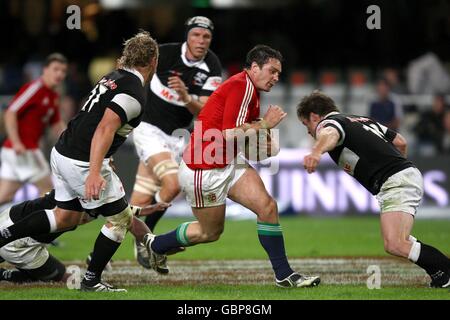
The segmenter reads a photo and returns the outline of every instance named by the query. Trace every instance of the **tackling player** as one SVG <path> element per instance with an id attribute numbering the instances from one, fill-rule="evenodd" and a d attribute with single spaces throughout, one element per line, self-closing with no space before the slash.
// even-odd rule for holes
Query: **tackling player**
<path id="1" fill-rule="evenodd" d="M 126 41 L 116 70 L 104 76 L 95 86 L 81 111 L 73 118 L 53 149 L 51 155 L 52 174 L 55 180 L 55 197 L 57 205 L 55 210 L 39 211 L 6 228 L 0 229 L 0 247 L 20 238 L 69 229 L 79 224 L 85 210 L 94 215 L 103 215 L 107 220 L 95 242 L 92 259 L 81 283 L 81 289 L 87 291 L 127 291 L 102 283 L 101 276 L 106 265 L 120 245 L 132 221 L 132 211 L 125 197 L 125 193 L 120 179 L 109 165 L 109 159 L 125 141 L 130 132 L 140 123 L 145 101 L 144 85 L 153 77 L 158 61 L 158 45 L 148 32 L 142 31 Z"/>
<path id="2" fill-rule="evenodd" d="M 332 99 L 318 91 L 302 99 L 297 108 L 298 119 L 307 127 L 309 133 L 316 141 L 310 154 L 304 156 L 304 166 L 308 173 L 314 172 L 323 154 L 327 151 L 331 158 L 346 172 L 352 176 L 378 199 L 381 211 L 380 219 L 384 246 L 387 253 L 408 259 L 425 270 L 431 278 L 430 287 L 450 287 L 450 260 L 445 255 L 435 248 L 416 239 L 411 233 L 417 208 L 423 196 L 423 179 L 421 173 L 407 157 L 407 143 L 402 135 L 382 125 L 367 117 L 341 114 Z"/>
<path id="3" fill-rule="evenodd" d="M 0 268 L 0 280 L 16 283 L 39 281 L 60 281 L 65 282 L 69 276 L 63 263 L 49 253 L 46 246 L 64 233 L 75 229 L 75 226 L 69 230 L 53 233 L 44 234 L 32 237 L 27 237 L 16 240 L 0 248 L 0 262 L 6 261 L 16 267 L 13 269 L 8 269 Z M 5 228 L 21 220 L 36 211 L 54 209 L 56 205 L 54 189 L 39 199 L 25 201 L 9 208 L 0 213 L 0 228 Z M 149 231 L 143 222 L 135 217 L 146 216 L 158 210 L 167 208 L 171 204 L 160 203 L 143 208 L 133 207 L 134 218 L 130 231 L 135 237 L 141 241 L 144 235 Z M 85 213 L 79 223 L 82 224 L 92 221 L 94 218 Z M 90 262 L 91 256 L 88 259 Z"/>

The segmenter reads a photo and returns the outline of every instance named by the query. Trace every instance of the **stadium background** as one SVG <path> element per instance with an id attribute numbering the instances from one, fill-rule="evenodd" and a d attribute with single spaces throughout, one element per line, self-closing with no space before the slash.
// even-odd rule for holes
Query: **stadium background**
<path id="1" fill-rule="evenodd" d="M 5 0 L 0 2 L 0 38 L 3 44 L 0 54 L 0 108 L 4 110 L 11 98 L 23 83 L 39 76 L 43 60 L 47 54 L 58 50 L 69 58 L 69 73 L 62 89 L 61 112 L 68 121 L 83 104 L 94 82 L 113 67 L 121 48 L 121 42 L 141 28 L 149 30 L 159 43 L 184 41 L 184 20 L 193 15 L 206 15 L 214 21 L 215 31 L 211 48 L 222 61 L 224 79 L 240 70 L 247 51 L 257 43 L 268 44 L 280 50 L 285 59 L 280 83 L 269 93 L 262 96 L 262 108 L 271 103 L 283 106 L 289 115 L 280 128 L 281 153 L 275 160 L 280 166 L 278 173 L 271 176 L 267 167 L 261 166 L 261 174 L 267 187 L 276 198 L 282 215 L 286 216 L 285 231 L 319 234 L 324 229 L 330 238 L 322 238 L 324 248 L 336 239 L 345 239 L 345 230 L 352 231 L 366 224 L 373 234 L 378 235 L 377 204 L 373 198 L 325 157 L 316 175 L 306 175 L 302 168 L 301 159 L 312 141 L 295 117 L 295 107 L 301 97 L 317 88 L 332 96 L 344 112 L 368 115 L 370 102 L 377 98 L 377 82 L 382 77 L 390 81 L 392 93 L 398 103 L 400 124 L 399 131 L 408 138 L 410 156 L 423 172 L 425 179 L 425 197 L 417 218 L 439 219 L 425 222 L 419 229 L 432 237 L 449 255 L 450 181 L 450 124 L 442 124 L 440 146 L 418 133 L 423 114 L 431 111 L 436 95 L 442 95 L 450 104 L 450 1 L 401 0 L 387 1 L 301 0 L 296 1 L 208 0 L 174 1 L 128 0 L 71 1 L 57 0 Z M 338 249 L 291 249 L 298 243 L 314 243 L 314 237 L 287 241 L 288 252 L 296 256 L 384 256 L 379 235 L 373 248 L 364 249 L 363 239 L 360 248 L 350 248 L 350 241 Z M 133 145 L 129 140 L 118 153 L 115 160 L 126 190 L 130 195 L 137 163 Z M 68 30 L 66 7 L 75 4 L 81 8 L 81 30 Z M 369 30 L 365 24 L 368 18 L 367 7 L 374 4 L 381 8 L 381 30 Z M 78 231 L 64 241 L 68 249 L 77 240 L 90 245 L 99 229 L 87 227 L 88 236 Z M 166 216 L 191 215 L 181 196 Z M 230 218 L 242 219 L 255 217 L 241 207 L 231 205 L 227 213 Z M 62 259 L 83 259 L 87 249 L 76 251 L 75 256 L 67 254 L 64 248 L 55 249 Z M 37 196 L 34 187 L 27 186 L 16 194 L 16 201 Z M 206 246 L 181 259 L 211 259 Z M 130 240 L 118 254 L 118 259 L 131 259 Z M 41 144 L 48 154 L 53 142 L 48 139 Z M 234 258 L 228 251 L 218 256 L 224 259 Z M 339 226 L 343 228 L 340 237 L 333 233 Z M 231 223 L 232 228 L 241 228 L 238 224 L 247 221 Z M 210 247 L 220 252 L 220 242 Z M 265 258 L 259 252 L 249 258 Z M 167 225 L 173 226 L 181 220 L 168 221 Z M 361 216 L 368 216 L 369 221 L 354 219 Z M 222 246 L 235 245 L 225 239 Z M 363 231 L 348 239 L 357 240 Z"/>

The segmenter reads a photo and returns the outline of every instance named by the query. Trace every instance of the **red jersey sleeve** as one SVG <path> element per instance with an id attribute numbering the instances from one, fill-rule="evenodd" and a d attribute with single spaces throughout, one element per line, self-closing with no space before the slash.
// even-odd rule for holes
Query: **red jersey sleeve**
<path id="1" fill-rule="evenodd" d="M 240 126 L 246 122 L 249 115 L 249 106 L 251 102 L 254 97 L 254 87 L 250 80 L 246 77 L 246 81 L 236 81 L 231 84 L 228 91 L 226 95 L 226 99 L 223 118 L 222 130 L 227 129 L 235 128 Z"/>
<path id="2" fill-rule="evenodd" d="M 37 94 L 41 88 L 42 84 L 40 80 L 36 80 L 38 81 L 31 82 L 24 85 L 15 96 L 12 101 L 7 110 L 13 111 L 19 114 L 23 113 L 28 107 L 32 105 L 35 99 L 34 99 Z"/>

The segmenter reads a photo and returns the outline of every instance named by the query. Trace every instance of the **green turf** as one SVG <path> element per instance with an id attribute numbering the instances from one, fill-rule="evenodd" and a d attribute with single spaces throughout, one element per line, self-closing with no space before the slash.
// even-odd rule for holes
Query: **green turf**
<path id="1" fill-rule="evenodd" d="M 270 299 L 276 300 L 305 299 L 450 299 L 448 290 L 436 290 L 420 287 L 383 287 L 379 290 L 369 290 L 365 285 L 331 285 L 323 284 L 317 288 L 303 290 L 284 290 L 271 285 L 247 285 L 235 286 L 218 284 L 214 286 L 210 285 L 200 285 L 166 286 L 156 285 L 137 287 L 128 287 L 128 294 L 108 294 L 84 293 L 66 289 L 62 284 L 53 288 L 25 286 L 21 288 L 0 287 L 0 299 L 166 299 L 221 299 L 232 300 L 247 299 L 251 300 Z M 380 232 L 378 217 L 324 218 L 286 217 L 281 222 L 285 238 L 288 256 L 292 258 L 330 256 L 388 256 L 384 253 Z M 220 259 L 268 259 L 258 241 L 255 221 L 227 221 L 224 234 L 218 242 L 192 247 L 187 252 L 171 257 L 171 260 Z M 101 226 L 100 220 L 81 227 L 76 231 L 67 233 L 60 238 L 61 247 L 50 247 L 51 252 L 57 257 L 63 260 L 83 260 L 91 249 Z M 418 220 L 412 233 L 424 242 L 435 245 L 450 256 L 450 220 Z M 133 260 L 132 237 L 128 236 L 114 257 L 115 260 Z M 163 219 L 156 230 L 158 234 L 173 229 L 186 219 Z"/>
<path id="2" fill-rule="evenodd" d="M 431 299 L 439 299 L 450 300 L 450 295 L 446 289 L 387 287 L 370 290 L 365 286 L 347 285 L 336 286 L 330 285 L 322 285 L 316 288 L 302 289 L 284 289 L 269 285 L 247 285 L 233 286 L 229 285 L 169 286 L 154 285 L 143 287 L 128 287 L 128 293 L 87 293 L 74 290 L 69 290 L 61 286 L 56 288 L 29 288 L 17 290 L 1 290 L 1 299 L 36 299 L 79 300 L 94 299 L 106 300 L 110 299 L 169 300 L 256 300 L 308 300 L 312 299 L 321 300 L 331 299 L 336 300 L 346 299 L 365 300 L 378 300 L 382 299 L 393 300 L 416 299 L 424 300 Z"/>
<path id="3" fill-rule="evenodd" d="M 333 218 L 322 218 L 286 217 L 281 220 L 288 256 L 293 258 L 331 256 L 387 256 L 384 251 L 380 233 L 379 220 L 375 217 Z M 171 257 L 171 260 L 178 259 L 266 259 L 266 254 L 259 243 L 256 231 L 256 223 L 252 221 L 227 221 L 224 233 L 218 242 L 191 247 L 187 252 Z M 95 221 L 73 232 L 69 232 L 60 237 L 61 247 L 56 247 L 49 248 L 54 255 L 63 260 L 76 260 L 83 259 L 89 252 L 101 227 L 99 221 Z M 415 223 L 413 234 L 422 241 L 437 247 L 450 256 L 450 220 L 419 220 Z M 131 235 L 127 235 L 125 240 L 114 257 L 115 260 L 133 260 Z M 185 219 L 162 219 L 155 233 L 162 233 L 176 228 Z"/>

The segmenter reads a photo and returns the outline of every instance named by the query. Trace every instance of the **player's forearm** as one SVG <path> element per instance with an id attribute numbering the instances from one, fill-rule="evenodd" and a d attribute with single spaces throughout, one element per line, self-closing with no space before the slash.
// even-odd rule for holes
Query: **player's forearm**
<path id="1" fill-rule="evenodd" d="M 200 112 L 203 107 L 204 103 L 199 100 L 193 99 L 191 95 L 191 99 L 188 104 L 187 102 L 185 105 L 188 110 L 191 114 L 196 115 Z"/>
<path id="2" fill-rule="evenodd" d="M 320 154 L 321 155 L 326 152 L 333 150 L 336 146 L 339 140 L 339 135 L 334 131 L 336 130 L 327 130 L 326 128 L 322 130 L 317 138 L 317 140 L 312 149 L 312 153 Z"/>
<path id="3" fill-rule="evenodd" d="M 7 111 L 5 113 L 5 127 L 8 137 L 14 145 L 15 144 L 22 143 L 19 135 L 17 121 L 17 116 L 15 112 Z"/>
<path id="4" fill-rule="evenodd" d="M 106 154 L 111 146 L 115 135 L 115 131 L 109 129 L 104 127 L 98 127 L 95 132 L 94 136 L 92 140 L 90 151 L 90 173 L 100 173 L 101 167 Z"/>
<path id="5" fill-rule="evenodd" d="M 258 131 L 261 130 L 265 130 L 269 129 L 269 127 L 265 120 L 261 119 L 261 120 L 250 123 L 245 123 L 238 127 L 224 130 L 223 134 L 224 134 L 225 139 L 230 139 L 244 137 L 246 132 L 250 130 Z"/>

